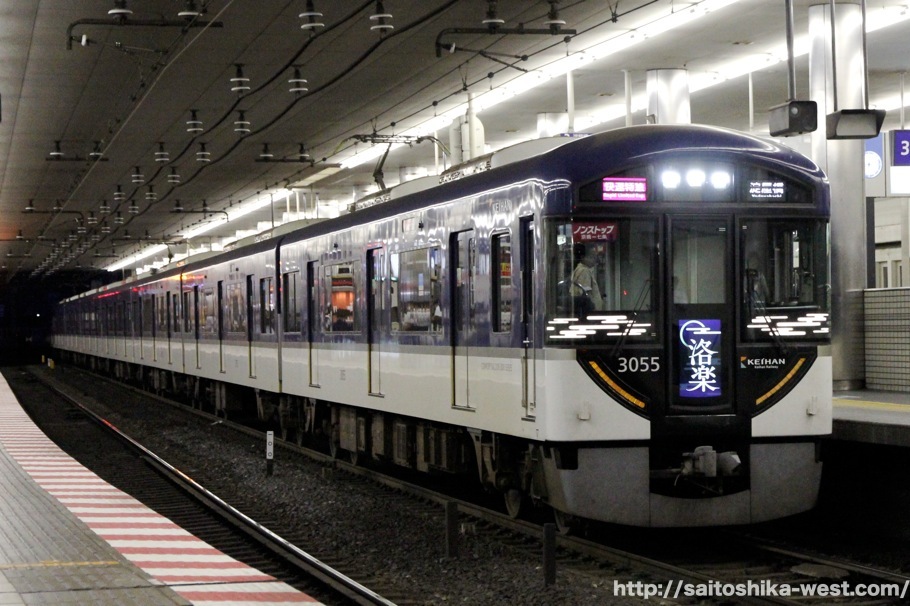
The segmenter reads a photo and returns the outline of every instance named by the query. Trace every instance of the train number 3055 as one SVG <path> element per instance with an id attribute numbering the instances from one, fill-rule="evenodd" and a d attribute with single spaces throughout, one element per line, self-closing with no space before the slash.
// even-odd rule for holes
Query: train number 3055
<path id="1" fill-rule="evenodd" d="M 639 357 L 618 357 L 619 366 L 617 370 L 619 373 L 631 372 L 635 373 L 640 372 L 656 372 L 660 370 L 660 358 L 657 356 L 643 356 Z"/>

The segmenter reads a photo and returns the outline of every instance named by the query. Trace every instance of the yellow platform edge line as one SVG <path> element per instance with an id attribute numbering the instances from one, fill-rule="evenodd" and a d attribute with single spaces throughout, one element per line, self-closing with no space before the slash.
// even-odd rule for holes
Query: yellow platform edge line
<path id="1" fill-rule="evenodd" d="M 863 400 L 839 398 L 833 397 L 833 405 L 837 407 L 850 408 L 865 408 L 910 413 L 910 403 L 906 404 L 902 404 L 878 402 Z"/>

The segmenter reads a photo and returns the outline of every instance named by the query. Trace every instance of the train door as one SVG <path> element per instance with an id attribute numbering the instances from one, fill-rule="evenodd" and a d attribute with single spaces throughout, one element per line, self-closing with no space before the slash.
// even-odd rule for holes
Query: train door
<path id="1" fill-rule="evenodd" d="M 201 335 L 200 322 L 200 307 L 199 286 L 194 284 L 193 291 L 193 318 L 194 322 L 193 341 L 193 348 L 195 351 L 195 368 L 197 369 L 201 368 L 200 357 L 200 339 Z"/>
<path id="2" fill-rule="evenodd" d="M 248 375 L 251 379 L 256 377 L 256 367 L 253 346 L 254 318 L 254 298 L 255 294 L 254 285 L 254 275 L 246 275 L 245 296 L 246 332 L 246 350 L 248 362 Z"/>
<path id="3" fill-rule="evenodd" d="M 192 354 L 192 350 L 195 339 L 195 335 L 193 318 L 195 309 L 192 303 L 192 291 L 185 288 L 182 289 L 182 300 L 181 304 L 182 312 L 182 337 L 181 341 L 182 357 L 182 371 L 186 372 L 187 367 L 188 351 Z"/>
<path id="4" fill-rule="evenodd" d="M 223 373 L 225 370 L 224 347 L 225 322 L 224 313 L 224 281 L 217 281 L 217 328 L 219 359 L 219 371 Z"/>
<path id="5" fill-rule="evenodd" d="M 142 345 L 142 323 L 141 299 L 137 294 L 132 295 L 130 314 L 130 349 L 131 359 L 134 361 L 141 359 Z"/>
<path id="6" fill-rule="evenodd" d="M 174 318 L 177 312 L 176 306 L 172 304 L 172 299 L 170 293 L 165 292 L 164 296 L 166 301 L 166 315 L 165 320 L 167 325 L 165 330 L 166 334 L 167 348 L 167 364 L 170 365 L 173 363 L 172 346 L 174 335 L 172 328 L 174 324 Z"/>
<path id="7" fill-rule="evenodd" d="M 306 323 L 307 345 L 309 352 L 308 360 L 309 368 L 309 386 L 319 386 L 318 375 L 318 349 L 315 345 L 314 340 L 319 331 L 320 314 L 318 312 L 316 281 L 316 261 L 311 261 L 307 263 L 306 280 Z"/>
<path id="8" fill-rule="evenodd" d="M 151 348 L 151 360 L 158 363 L 158 349 L 159 341 L 161 337 L 160 332 L 160 317 L 164 310 L 161 295 L 153 293 L 150 296 L 152 306 L 150 330 L 152 347 Z"/>
<path id="9" fill-rule="evenodd" d="M 520 277 L 521 321 L 520 332 L 522 340 L 522 401 L 526 417 L 531 418 L 535 417 L 536 395 L 536 350 L 534 338 L 534 323 L 535 319 L 534 300 L 534 288 L 536 271 L 535 260 L 535 225 L 533 217 L 522 217 L 520 235 Z"/>
<path id="10" fill-rule="evenodd" d="M 368 374 L 369 394 L 374 395 L 381 395 L 381 329 L 384 315 L 383 294 L 382 289 L 384 272 L 383 271 L 383 261 L 384 257 L 382 249 L 367 250 L 367 300 Z"/>
<path id="11" fill-rule="evenodd" d="M 476 242 L 472 229 L 453 234 L 450 249 L 450 266 L 452 274 L 449 281 L 451 288 L 451 335 L 452 385 L 453 403 L 454 407 L 471 408 L 469 388 L 469 364 L 470 348 L 474 327 L 474 278 L 476 250 Z"/>
<path id="12" fill-rule="evenodd" d="M 677 218 L 671 221 L 667 278 L 668 306 L 668 361 L 670 390 L 666 416 L 733 414 L 734 397 L 733 370 L 731 363 L 734 344 L 734 327 L 733 250 L 731 221 L 726 217 L 712 218 Z"/>

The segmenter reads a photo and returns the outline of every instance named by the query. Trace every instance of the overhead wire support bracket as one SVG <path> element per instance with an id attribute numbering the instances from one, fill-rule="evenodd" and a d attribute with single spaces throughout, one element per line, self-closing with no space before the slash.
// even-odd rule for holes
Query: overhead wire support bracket
<path id="1" fill-rule="evenodd" d="M 446 43 L 442 40 L 444 36 L 456 34 L 473 35 L 546 35 L 550 36 L 557 35 L 563 35 L 570 37 L 577 34 L 577 30 L 573 29 L 551 28 L 526 28 L 522 25 L 516 28 L 489 27 L 471 28 L 451 28 L 443 29 L 438 35 L 435 43 L 436 53 L 436 57 L 441 57 L 443 49 L 451 53 L 458 49 L 455 43 Z"/>
<path id="2" fill-rule="evenodd" d="M 172 214 L 202 214 L 207 216 L 203 218 L 207 218 L 208 215 L 223 214 L 226 220 L 226 221 L 230 221 L 230 217 L 227 211 L 223 210 L 215 210 L 211 209 L 199 210 L 174 210 L 168 211 Z"/>
<path id="3" fill-rule="evenodd" d="M 189 20 L 143 19 L 131 19 L 123 17 L 117 20 L 92 18 L 81 19 L 73 22 L 67 27 L 67 33 L 66 50 L 72 50 L 74 40 L 86 47 L 91 42 L 86 35 L 76 36 L 72 33 L 76 27 L 94 25 L 98 26 L 117 27 L 177 27 L 185 29 L 190 28 L 202 28 L 206 27 L 223 28 L 223 21 L 206 21 L 197 19 Z"/>

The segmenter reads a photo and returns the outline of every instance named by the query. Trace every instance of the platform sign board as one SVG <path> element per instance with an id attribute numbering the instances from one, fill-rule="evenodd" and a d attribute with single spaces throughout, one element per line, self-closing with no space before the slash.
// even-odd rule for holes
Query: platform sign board
<path id="1" fill-rule="evenodd" d="M 910 166 L 910 130 L 892 130 L 892 166 Z"/>

